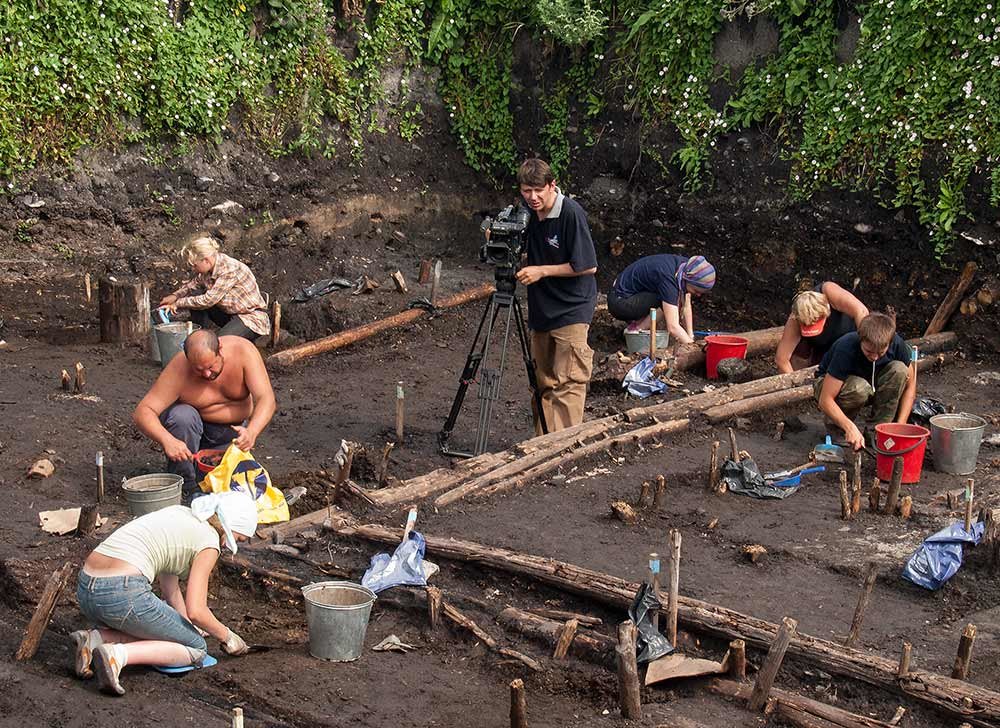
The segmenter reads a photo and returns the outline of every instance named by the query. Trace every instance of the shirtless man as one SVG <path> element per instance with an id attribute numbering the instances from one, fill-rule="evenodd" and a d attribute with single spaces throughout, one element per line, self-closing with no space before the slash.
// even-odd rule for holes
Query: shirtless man
<path id="1" fill-rule="evenodd" d="M 198 478 L 193 456 L 200 449 L 225 449 L 231 441 L 246 452 L 253 448 L 257 438 L 270 421 L 276 409 L 276 401 L 264 363 L 256 347 L 249 341 L 238 336 L 217 336 L 214 332 L 202 330 L 188 336 L 184 345 L 184 355 L 175 355 L 134 411 L 133 420 L 143 434 L 161 445 L 168 460 L 167 471 L 184 477 L 184 498 L 187 503 L 196 494 Z"/>

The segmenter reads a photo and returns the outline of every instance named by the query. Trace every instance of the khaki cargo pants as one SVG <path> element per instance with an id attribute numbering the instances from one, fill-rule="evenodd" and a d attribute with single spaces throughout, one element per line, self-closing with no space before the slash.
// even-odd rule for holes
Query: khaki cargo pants
<path id="1" fill-rule="evenodd" d="M 870 423 L 877 424 L 895 421 L 900 399 L 908 381 L 909 367 L 904 362 L 892 361 L 881 370 L 875 380 L 876 386 L 874 390 L 870 382 L 860 377 L 851 375 L 847 377 L 840 392 L 835 398 L 835 402 L 849 419 L 854 420 L 867 404 L 873 404 L 873 411 Z M 814 381 L 814 398 L 818 403 L 825 377 L 821 377 Z"/>
<path id="2" fill-rule="evenodd" d="M 537 381 L 548 432 L 561 430 L 582 422 L 587 388 L 592 373 L 594 352 L 587 344 L 589 324 L 569 325 L 545 332 L 531 331 L 531 356 L 535 361 Z M 543 434 L 536 415 L 535 422 L 536 434 Z"/>

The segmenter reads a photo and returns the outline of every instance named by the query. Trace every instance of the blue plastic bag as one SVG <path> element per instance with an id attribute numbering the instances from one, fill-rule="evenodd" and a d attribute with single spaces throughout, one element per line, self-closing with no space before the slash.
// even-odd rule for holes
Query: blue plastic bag
<path id="1" fill-rule="evenodd" d="M 409 538 L 397 547 L 391 557 L 386 553 L 380 553 L 373 556 L 368 569 L 362 579 L 362 584 L 373 592 L 378 593 L 393 586 L 405 585 L 416 586 L 425 586 L 427 582 L 424 574 L 423 561 L 425 550 L 425 539 L 418 531 L 410 531 Z"/>
<path id="2" fill-rule="evenodd" d="M 929 590 L 937 590 L 958 571 L 962 563 L 964 544 L 978 544 L 983 535 L 985 526 L 982 522 L 973 524 L 971 533 L 964 531 L 964 524 L 956 522 L 952 525 L 934 534 L 925 540 L 909 559 L 903 571 L 903 576 L 912 582 Z"/>
<path id="3" fill-rule="evenodd" d="M 629 393 L 641 399 L 663 391 L 668 387 L 665 383 L 656 378 L 653 374 L 655 363 L 648 355 L 631 368 L 623 380 L 623 388 L 627 389 Z"/>

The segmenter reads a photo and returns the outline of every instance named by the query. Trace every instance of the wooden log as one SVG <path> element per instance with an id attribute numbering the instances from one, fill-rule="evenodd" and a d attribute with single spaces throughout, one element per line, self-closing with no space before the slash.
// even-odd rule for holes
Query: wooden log
<path id="1" fill-rule="evenodd" d="M 890 724 L 870 717 L 852 713 L 843 709 L 779 688 L 772 688 L 771 692 L 778 715 L 784 717 L 782 705 L 793 708 L 808 720 L 817 721 L 813 723 L 797 723 L 797 725 L 818 725 L 827 728 L 834 726 L 840 728 L 891 728 Z M 748 701 L 752 692 L 752 687 L 732 680 L 717 678 L 708 683 L 708 690 L 714 694 L 739 700 Z"/>
<path id="2" fill-rule="evenodd" d="M 471 619 L 447 601 L 443 599 L 442 606 L 442 613 L 455 624 L 466 629 L 493 651 L 501 655 L 519 661 L 533 671 L 541 671 L 542 667 L 537 661 L 518 651 L 500 646 L 496 640 Z"/>
<path id="3" fill-rule="evenodd" d="M 978 267 L 975 262 L 970 261 L 965 266 L 961 274 L 936 310 L 924 333 L 925 337 L 941 332 L 947 324 L 968 288 L 971 284 Z"/>
<path id="4" fill-rule="evenodd" d="M 902 457 L 894 457 L 893 462 L 892 473 L 887 492 L 886 501 L 883 507 L 883 514 L 894 516 L 898 501 L 904 462 Z"/>
<path id="5" fill-rule="evenodd" d="M 869 562 L 866 568 L 861 590 L 856 608 L 848 635 L 845 641 L 845 646 L 851 647 L 855 645 L 859 637 L 864 617 L 877 576 L 877 565 L 873 562 Z"/>
<path id="6" fill-rule="evenodd" d="M 308 565 L 322 573 L 331 576 L 335 576 L 339 578 L 351 578 L 351 573 L 347 570 L 339 567 L 332 563 L 322 563 L 303 555 L 292 547 L 281 544 L 272 544 L 267 546 L 267 550 L 285 557 Z M 266 574 L 257 574 L 259 575 L 270 576 Z"/>
<path id="7" fill-rule="evenodd" d="M 220 566 L 230 571 L 244 575 L 248 573 L 291 587 L 302 587 L 307 581 L 288 573 L 259 566 L 241 557 L 229 555 L 218 559 Z"/>
<path id="8" fill-rule="evenodd" d="M 705 416 L 711 423 L 718 423 L 726 421 L 734 417 L 763 410 L 784 407 L 806 401 L 812 397 L 813 390 L 812 385 L 804 385 L 790 389 L 739 400 L 731 403 L 710 408 L 704 411 Z"/>
<path id="9" fill-rule="evenodd" d="M 99 516 L 97 504 L 92 504 L 81 508 L 80 516 L 78 521 L 77 530 L 77 536 L 89 538 L 95 535 Z"/>
<path id="10" fill-rule="evenodd" d="M 565 622 L 560 632 L 553 652 L 553 658 L 556 660 L 563 660 L 566 658 L 569 648 L 573 641 L 579 627 L 579 622 L 573 618 Z"/>
<path id="11" fill-rule="evenodd" d="M 682 536 L 678 529 L 671 529 L 670 534 L 670 572 L 669 576 L 670 580 L 667 605 L 667 638 L 671 645 L 677 646 L 677 639 L 679 604 L 679 584 Z"/>
<path id="12" fill-rule="evenodd" d="M 994 728 L 1000 721 L 1000 693 L 968 683 L 921 670 L 913 671 L 905 682 L 897 679 L 898 661 L 852 649 L 815 637 L 796 633 L 789 645 L 789 655 L 806 664 L 814 665 L 827 672 L 905 695 L 924 704 L 971 722 L 977 727 Z M 619 609 L 630 605 L 639 584 L 552 559 L 461 540 L 427 536 L 427 553 L 440 557 L 470 563 L 504 572 L 528 577 L 571 593 L 581 595 Z M 775 624 L 716 605 L 681 596 L 679 600 L 679 621 L 691 630 L 724 639 L 743 639 L 753 647 L 766 648 L 772 642 L 778 628 Z M 327 529 L 339 535 L 394 545 L 399 543 L 401 530 L 351 523 L 348 514 L 341 514 Z"/>
<path id="13" fill-rule="evenodd" d="M 861 452 L 855 453 L 853 466 L 854 466 L 852 485 L 852 513 L 856 514 L 860 512 L 861 506 L 862 479 L 861 458 Z"/>
<path id="14" fill-rule="evenodd" d="M 442 605 L 442 595 L 441 590 L 435 587 L 429 586 L 426 589 L 427 595 L 428 617 L 431 629 L 435 630 L 440 626 Z"/>
<path id="15" fill-rule="evenodd" d="M 821 719 L 794 705 L 775 700 L 768 704 L 772 713 L 782 721 L 796 728 L 839 728 L 839 726 L 828 721 Z"/>
<path id="16" fill-rule="evenodd" d="M 622 716 L 626 719 L 641 720 L 642 716 L 640 684 L 636 656 L 636 644 L 637 630 L 635 624 L 630 620 L 626 620 L 618 626 L 618 643 L 616 647 L 617 668 L 619 691 L 619 700 Z"/>
<path id="17" fill-rule="evenodd" d="M 911 643 L 903 641 L 902 645 L 900 659 L 898 664 L 897 675 L 900 680 L 907 678 L 909 676 L 912 648 Z"/>
<path id="18" fill-rule="evenodd" d="M 974 479 L 967 479 L 966 503 L 965 508 L 964 529 L 967 533 L 971 533 L 972 521 L 972 514 L 974 498 L 974 488 L 975 486 Z"/>
<path id="19" fill-rule="evenodd" d="M 717 492 L 720 475 L 719 471 L 718 456 L 720 445 L 720 441 L 712 441 L 711 451 L 709 467 L 708 488 L 710 492 Z"/>
<path id="20" fill-rule="evenodd" d="M 911 496 L 907 495 L 902 498 L 900 502 L 899 514 L 901 519 L 907 520 L 911 517 L 912 513 L 913 501 Z"/>
<path id="21" fill-rule="evenodd" d="M 740 458 L 739 450 L 734 429 L 730 427 L 731 428 L 727 428 L 731 447 L 731 454 L 730 458 L 732 462 L 739 463 L 741 459 Z"/>
<path id="22" fill-rule="evenodd" d="M 746 652 L 745 641 L 741 639 L 737 639 L 730 642 L 728 655 L 729 659 L 727 665 L 728 674 L 731 678 L 741 681 L 745 679 L 746 675 Z"/>
<path id="23" fill-rule="evenodd" d="M 81 362 L 76 362 L 75 367 L 74 388 L 74 392 L 79 394 L 84 392 L 86 384 L 86 372 L 84 367 Z"/>
<path id="24" fill-rule="evenodd" d="M 524 683 L 522 679 L 518 678 L 510 682 L 510 724 L 511 728 L 528 728 L 525 691 Z"/>
<path id="25" fill-rule="evenodd" d="M 784 617 L 781 624 L 756 677 L 748 704 L 749 709 L 754 712 L 760 712 L 767 702 L 777 674 L 780 668 L 791 640 L 796 633 L 797 621 L 788 617 Z"/>
<path id="26" fill-rule="evenodd" d="M 852 517 L 852 506 L 849 492 L 848 491 L 848 478 L 846 470 L 841 470 L 839 474 L 839 483 L 841 510 L 841 518 L 844 520 L 850 520 Z"/>
<path id="27" fill-rule="evenodd" d="M 99 301 L 100 339 L 102 343 L 142 343 L 148 339 L 151 326 L 151 313 L 148 287 L 143 282 L 120 281 L 110 277 L 102 277 L 99 281 L 98 297 Z"/>
<path id="28" fill-rule="evenodd" d="M 308 357 L 334 350 L 371 337 L 382 332 L 405 325 L 426 316 L 427 312 L 421 309 L 409 309 L 383 319 L 293 347 L 269 356 L 266 362 L 270 365 L 287 365 Z M 493 283 L 487 283 L 443 299 L 437 303 L 437 308 L 451 308 L 487 298 L 494 290 Z M 147 323 L 149 317 L 147 310 Z"/>
<path id="29" fill-rule="evenodd" d="M 880 508 L 881 494 L 880 481 L 876 476 L 869 491 L 869 511 L 876 514 Z"/>
<path id="30" fill-rule="evenodd" d="M 279 343 L 281 334 L 281 318 L 282 310 L 280 304 L 276 299 L 272 305 L 272 327 L 271 348 L 276 349 Z"/>
<path id="31" fill-rule="evenodd" d="M 603 620 L 593 616 L 570 611 L 545 608 L 533 608 L 525 611 L 551 620 L 565 621 L 571 619 L 576 620 L 580 625 L 588 627 L 595 627 L 603 625 Z"/>
<path id="32" fill-rule="evenodd" d="M 970 623 L 964 629 L 960 641 L 951 675 L 952 678 L 958 680 L 966 680 L 968 676 L 976 634 L 976 626 Z"/>
<path id="33" fill-rule="evenodd" d="M 664 499 L 666 494 L 666 485 L 665 478 L 662 474 L 656 476 L 656 486 L 654 495 L 653 508 L 654 512 L 659 512 L 662 508 Z"/>
<path id="34" fill-rule="evenodd" d="M 57 601 L 74 567 L 73 562 L 67 562 L 51 574 L 45 586 L 31 619 L 24 632 L 23 637 L 15 656 L 16 661 L 24 661 L 33 657 L 37 651 L 44 633 L 51 619 Z"/>
<path id="35" fill-rule="evenodd" d="M 551 647 L 555 646 L 564 627 L 563 623 L 512 607 L 507 607 L 497 616 L 497 622 L 502 626 Z M 614 668 L 615 641 L 608 636 L 578 628 L 568 648 L 569 655 L 600 665 Z"/>
<path id="36" fill-rule="evenodd" d="M 485 453 L 479 456 L 462 461 L 452 468 L 440 468 L 420 476 L 408 480 L 399 486 L 376 491 L 371 497 L 382 507 L 414 502 L 439 492 L 453 487 L 460 482 L 487 472 L 500 465 L 509 461 L 508 453 Z"/>

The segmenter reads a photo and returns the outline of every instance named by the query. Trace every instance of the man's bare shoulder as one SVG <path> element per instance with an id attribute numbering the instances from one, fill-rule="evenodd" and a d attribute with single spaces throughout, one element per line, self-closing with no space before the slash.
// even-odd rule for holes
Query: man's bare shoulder
<path id="1" fill-rule="evenodd" d="M 239 336 L 231 335 L 226 335 L 219 338 L 223 354 L 237 357 L 243 362 L 250 362 L 262 360 L 261 355 L 256 345 L 247 339 Z"/>

